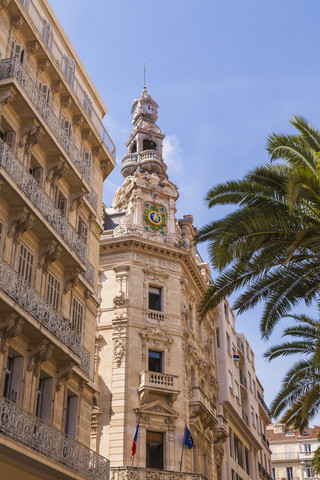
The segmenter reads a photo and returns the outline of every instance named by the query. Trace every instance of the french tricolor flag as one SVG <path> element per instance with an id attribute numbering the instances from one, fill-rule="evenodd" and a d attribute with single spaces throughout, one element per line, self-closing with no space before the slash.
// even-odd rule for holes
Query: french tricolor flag
<path id="1" fill-rule="evenodd" d="M 136 453 L 136 446 L 138 434 L 139 426 L 139 420 L 138 423 L 137 423 L 134 436 L 131 451 L 132 449 L 132 458 Z"/>

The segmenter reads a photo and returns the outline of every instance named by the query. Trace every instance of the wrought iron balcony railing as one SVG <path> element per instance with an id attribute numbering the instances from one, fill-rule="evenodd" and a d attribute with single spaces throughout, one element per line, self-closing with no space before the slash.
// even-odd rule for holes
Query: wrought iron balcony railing
<path id="1" fill-rule="evenodd" d="M 171 471 L 139 467 L 130 467 L 127 466 L 123 467 L 110 467 L 110 480 L 207 480 L 206 477 L 201 474 L 186 472 Z"/>
<path id="2" fill-rule="evenodd" d="M 94 281 L 95 271 L 93 266 L 87 259 L 86 264 L 86 271 L 82 273 L 83 277 L 87 280 L 92 287 L 94 287 Z"/>
<path id="3" fill-rule="evenodd" d="M 58 312 L 39 294 L 6 262 L 0 257 L 0 288 L 19 305 L 48 330 L 68 347 L 81 359 L 81 367 L 88 375 L 90 366 L 90 354 L 85 350 L 81 344 L 81 337 L 73 328 L 71 324 Z"/>
<path id="4" fill-rule="evenodd" d="M 15 404 L 4 397 L 0 396 L 0 434 L 8 437 L 18 443 L 23 445 L 52 460 L 70 469 L 91 480 L 108 480 L 109 476 L 109 461 L 65 434 L 64 434 L 39 418 L 21 409 Z"/>
<path id="5" fill-rule="evenodd" d="M 264 409 L 270 418 L 271 418 L 271 414 L 269 409 L 266 404 L 262 396 L 258 391 L 257 394 L 258 398 L 262 405 Z"/>
<path id="6" fill-rule="evenodd" d="M 81 240 L 76 232 L 71 226 L 58 208 L 56 208 L 50 199 L 40 187 L 38 183 L 34 178 L 23 166 L 16 158 L 12 151 L 4 144 L 0 144 L 0 167 L 3 167 L 10 176 L 21 189 L 28 197 L 49 222 L 84 263 L 86 263 L 87 248 L 85 243 Z"/>
<path id="7" fill-rule="evenodd" d="M 25 70 L 19 59 L 13 58 L 1 60 L 0 67 L 0 80 L 8 78 L 15 78 L 39 113 L 44 121 L 52 132 L 59 143 L 69 157 L 89 184 L 91 177 L 91 169 L 73 142 L 71 137 L 65 129 L 63 128 L 59 119 L 54 113 L 47 101 L 41 96 L 37 87 Z"/>
<path id="8" fill-rule="evenodd" d="M 104 143 L 107 147 L 113 158 L 115 161 L 116 155 L 116 149 L 114 144 L 95 109 L 90 101 L 88 103 L 88 96 L 87 94 L 80 84 L 75 75 L 70 78 L 73 80 L 68 82 L 74 93 L 86 112 L 96 132 L 101 138 Z M 43 37 L 43 24 L 44 18 L 40 13 L 32 0 L 27 2 L 20 0 L 20 2 L 23 6 L 29 18 L 41 37 Z M 45 42 L 51 55 L 53 56 L 54 62 L 60 69 L 64 76 L 66 76 L 63 70 L 63 66 L 66 58 L 67 58 L 67 52 L 63 52 L 57 43 L 54 38 L 54 33 L 52 33 L 49 43 Z"/>
<path id="9" fill-rule="evenodd" d="M 85 195 L 88 200 L 96 212 L 98 211 L 98 196 L 96 192 L 92 189 L 91 188 L 90 192 Z"/>

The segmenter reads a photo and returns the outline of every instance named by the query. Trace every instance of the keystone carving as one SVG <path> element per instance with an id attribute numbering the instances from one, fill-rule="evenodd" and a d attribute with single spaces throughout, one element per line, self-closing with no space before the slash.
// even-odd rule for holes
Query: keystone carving
<path id="1" fill-rule="evenodd" d="M 14 97 L 14 92 L 12 88 L 9 88 L 1 92 L 0 93 L 0 113 L 1 113 L 4 106 L 12 101 Z"/>
<path id="2" fill-rule="evenodd" d="M 8 348 L 10 339 L 16 336 L 21 332 L 22 328 L 23 321 L 16 313 L 10 313 L 7 317 L 0 319 L 0 349 L 1 353 L 5 353 Z"/>
<path id="3" fill-rule="evenodd" d="M 54 262 L 58 260 L 61 254 L 62 249 L 60 245 L 54 240 L 52 240 L 49 245 L 47 249 L 42 255 L 40 260 L 38 264 L 38 268 L 42 268 L 44 273 L 47 273 L 49 266 Z"/>
<path id="4" fill-rule="evenodd" d="M 39 47 L 39 43 L 36 40 L 28 42 L 27 47 L 27 52 L 29 55 L 33 55 L 34 54 L 38 51 Z"/>
<path id="5" fill-rule="evenodd" d="M 18 214 L 18 218 L 12 223 L 11 227 L 8 232 L 8 238 L 13 238 L 14 244 L 19 245 L 20 241 L 23 234 L 24 233 L 32 228 L 34 222 L 35 216 L 26 207 Z"/>
<path id="6" fill-rule="evenodd" d="M 73 118 L 73 125 L 76 126 L 81 126 L 81 125 L 83 121 L 83 116 L 81 115 L 75 115 Z"/>
<path id="7" fill-rule="evenodd" d="M 78 210 L 82 204 L 83 203 L 83 199 L 85 195 L 85 191 L 81 189 L 77 194 L 73 200 L 71 204 L 70 209 L 71 213 L 74 210 Z"/>
<path id="8" fill-rule="evenodd" d="M 56 185 L 59 179 L 61 179 L 67 170 L 67 167 L 65 161 L 61 159 L 59 159 L 56 165 L 55 165 L 50 169 L 48 174 L 46 178 L 46 181 L 51 183 L 51 187 L 54 188 Z"/>
<path id="9" fill-rule="evenodd" d="M 24 20 L 22 16 L 20 15 L 16 16 L 11 19 L 11 25 L 14 31 L 20 28 L 24 24 Z"/>
<path id="10" fill-rule="evenodd" d="M 42 138 L 42 136 L 41 127 L 36 125 L 33 121 L 31 124 L 27 125 L 22 135 L 21 134 L 21 139 L 19 142 L 19 146 L 20 148 L 24 147 L 25 154 L 28 156 L 30 155 L 32 147 L 39 142 Z"/>
<path id="11" fill-rule="evenodd" d="M 29 372 L 33 371 L 36 376 L 39 372 L 42 363 L 47 360 L 52 356 L 53 348 L 52 344 L 46 340 L 42 340 L 41 342 L 35 345 L 33 349 L 29 352 L 28 359 L 27 371 Z"/>
<path id="12" fill-rule="evenodd" d="M 72 372 L 73 366 L 73 362 L 69 362 L 68 364 L 63 365 L 59 371 L 58 372 L 56 388 L 56 391 L 59 392 L 63 383 L 64 385 L 70 378 Z"/>
<path id="13" fill-rule="evenodd" d="M 47 70 L 50 64 L 48 59 L 44 58 L 46 59 L 41 59 L 38 63 L 38 69 L 43 72 Z"/>
<path id="14" fill-rule="evenodd" d="M 71 275 L 67 282 L 66 283 L 64 290 L 64 294 L 66 294 L 78 284 L 79 280 L 79 275 L 81 271 L 78 267 Z"/>
<path id="15" fill-rule="evenodd" d="M 71 100 L 72 102 L 71 96 L 65 96 L 61 98 L 61 108 L 64 109 L 70 106 L 71 104 Z"/>
<path id="16" fill-rule="evenodd" d="M 92 133 L 90 129 L 84 129 L 86 130 L 82 130 L 81 137 L 82 135 L 82 140 L 86 140 L 90 139 Z"/>

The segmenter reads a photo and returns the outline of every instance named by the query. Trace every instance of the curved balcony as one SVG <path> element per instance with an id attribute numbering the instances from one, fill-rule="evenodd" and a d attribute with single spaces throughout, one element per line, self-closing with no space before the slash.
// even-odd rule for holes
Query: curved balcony
<path id="1" fill-rule="evenodd" d="M 81 337 L 73 328 L 70 322 L 66 319 L 58 312 L 20 276 L 10 265 L 0 258 L 0 288 L 21 307 L 49 331 L 59 340 L 72 350 L 81 360 L 81 367 L 88 375 L 90 367 L 90 354 L 81 346 Z"/>
<path id="2" fill-rule="evenodd" d="M 140 163 L 142 167 L 146 170 L 151 172 L 162 173 L 164 169 L 164 163 L 162 162 L 161 155 L 160 153 L 154 150 L 146 150 L 141 153 L 141 158 Z"/>
<path id="3" fill-rule="evenodd" d="M 189 394 L 189 399 L 190 411 L 191 417 L 200 416 L 202 420 L 206 426 L 213 425 L 218 422 L 216 409 L 215 405 L 211 402 L 202 390 L 198 387 L 192 387 L 192 388 Z"/>
<path id="4" fill-rule="evenodd" d="M 50 106 L 41 96 L 37 87 L 26 72 L 19 59 L 14 58 L 10 58 L 1 61 L 0 66 L 0 80 L 12 78 L 17 80 L 22 89 L 31 101 L 34 106 L 67 155 L 89 184 L 91 179 L 91 170 L 68 134 L 65 129 L 62 128 L 59 118 L 55 115 Z"/>
<path id="5" fill-rule="evenodd" d="M 123 157 L 122 162 L 121 174 L 125 177 L 132 175 L 137 168 L 138 166 L 138 155 L 135 153 L 129 153 Z"/>
<path id="6" fill-rule="evenodd" d="M 35 467 L 38 462 L 46 463 L 48 458 L 73 471 L 90 480 L 107 480 L 109 477 L 109 461 L 72 438 L 61 432 L 39 418 L 21 409 L 15 404 L 4 397 L 0 396 L 0 444 L 3 440 L 3 437 L 8 438 L 26 447 L 24 454 L 27 454 L 27 448 L 37 452 L 37 460 L 29 459 L 30 463 L 35 462 Z M 10 443 L 6 441 L 7 448 L 9 448 Z M 45 456 L 42 460 L 41 456 Z"/>
<path id="7" fill-rule="evenodd" d="M 87 246 L 81 240 L 76 232 L 68 222 L 59 209 L 57 209 L 49 198 L 40 187 L 37 181 L 26 170 L 16 158 L 12 151 L 4 144 L 0 144 L 0 167 L 3 167 L 13 180 L 30 199 L 34 205 L 48 221 L 83 262 L 86 263 Z"/>

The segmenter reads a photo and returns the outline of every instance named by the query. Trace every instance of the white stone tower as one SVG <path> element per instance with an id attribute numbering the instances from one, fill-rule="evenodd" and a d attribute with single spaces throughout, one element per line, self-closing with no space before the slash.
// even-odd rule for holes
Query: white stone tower
<path id="1" fill-rule="evenodd" d="M 210 274 L 208 265 L 201 262 L 193 241 L 195 231 L 192 216 L 186 215 L 180 222 L 175 218 L 178 189 L 168 178 L 166 166 L 162 157 L 162 142 L 164 135 L 156 124 L 158 106 L 144 87 L 141 97 L 134 101 L 132 109 L 133 130 L 127 143 L 128 152 L 123 159 L 122 173 L 125 179 L 115 195 L 112 209 L 106 209 L 104 230 L 100 248 L 101 307 L 98 322 L 97 355 L 97 367 L 100 377 L 100 394 L 96 418 L 95 441 L 99 452 L 109 458 L 116 478 L 122 470 L 131 471 L 131 479 L 148 472 L 152 476 L 155 468 L 172 471 L 179 476 L 185 426 L 189 426 L 195 445 L 193 449 L 184 448 L 182 472 L 201 473 L 213 480 L 217 478 L 217 469 L 223 450 L 221 439 L 226 432 L 219 424 L 216 410 L 217 388 L 214 355 L 214 312 L 202 321 L 197 317 L 196 306 L 208 283 Z M 131 465 L 131 445 L 138 418 L 140 425 L 133 471 Z"/>

